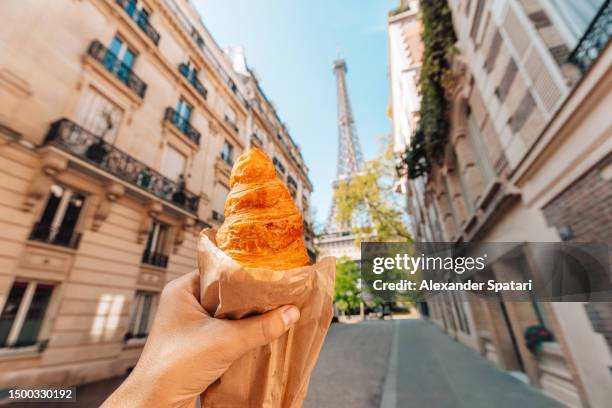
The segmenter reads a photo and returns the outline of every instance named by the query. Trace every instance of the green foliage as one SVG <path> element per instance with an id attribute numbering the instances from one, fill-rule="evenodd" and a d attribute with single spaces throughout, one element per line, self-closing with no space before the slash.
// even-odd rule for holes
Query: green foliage
<path id="1" fill-rule="evenodd" d="M 423 28 L 422 37 L 424 48 L 422 66 L 420 76 L 420 91 L 421 95 L 420 112 L 420 129 L 422 133 L 422 140 L 413 139 L 407 158 L 409 168 L 415 168 L 415 174 L 408 174 L 412 179 L 429 171 L 431 164 L 440 160 L 447 142 L 449 130 L 448 103 L 445 95 L 444 84 L 448 79 L 450 68 L 450 55 L 456 40 L 452 20 L 452 16 L 446 0 L 429 0 L 420 2 Z"/>
<path id="2" fill-rule="evenodd" d="M 429 173 L 430 167 L 430 162 L 426 159 L 424 134 L 421 129 L 418 129 L 411 140 L 411 146 L 406 151 L 405 155 L 408 168 L 408 175 L 412 178 L 416 178 L 422 175 Z"/>
<path id="3" fill-rule="evenodd" d="M 336 264 L 336 282 L 334 290 L 334 300 L 339 310 L 346 312 L 359 307 L 361 300 L 361 293 L 357 285 L 358 280 L 360 277 L 360 266 L 355 262 L 350 260 L 349 258 L 343 257 L 344 258 L 339 258 Z"/>
<path id="4" fill-rule="evenodd" d="M 359 174 L 346 181 L 340 182 L 335 192 L 337 211 L 337 223 L 351 225 L 358 241 L 365 238 L 369 241 L 412 240 L 406 224 L 403 197 L 393 191 L 393 186 L 395 171 L 395 164 L 390 142 L 387 140 L 383 142 L 385 149 L 379 156 L 372 160 L 366 161 L 364 168 Z"/>

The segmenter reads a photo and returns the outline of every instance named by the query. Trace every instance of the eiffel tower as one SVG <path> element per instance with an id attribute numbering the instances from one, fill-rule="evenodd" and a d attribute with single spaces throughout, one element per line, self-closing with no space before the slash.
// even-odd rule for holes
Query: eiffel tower
<path id="1" fill-rule="evenodd" d="M 334 194 L 340 182 L 347 182 L 361 171 L 363 167 L 363 157 L 355 126 L 353 115 L 349 98 L 346 80 L 347 66 L 343 58 L 337 58 L 333 64 L 333 70 L 336 80 L 337 98 L 338 132 L 337 173 L 332 185 Z M 345 255 L 355 260 L 359 259 L 359 251 L 355 246 L 351 227 L 349 223 L 341 225 L 336 221 L 337 209 L 335 200 L 332 200 L 331 208 L 329 213 L 324 231 L 317 242 L 322 255 L 332 255 L 337 257 Z"/>

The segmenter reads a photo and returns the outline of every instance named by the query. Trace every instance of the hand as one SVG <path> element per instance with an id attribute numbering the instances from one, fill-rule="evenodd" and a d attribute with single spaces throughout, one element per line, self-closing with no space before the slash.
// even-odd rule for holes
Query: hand
<path id="1" fill-rule="evenodd" d="M 239 320 L 222 320 L 211 317 L 198 302 L 199 290 L 199 274 L 194 271 L 168 283 L 162 292 L 154 323 L 138 363 L 127 379 L 104 403 L 102 407 L 194 407 L 197 397 L 227 370 L 232 363 L 247 352 L 272 341 L 287 331 L 301 316 L 296 306 L 284 306 L 261 315 Z"/>

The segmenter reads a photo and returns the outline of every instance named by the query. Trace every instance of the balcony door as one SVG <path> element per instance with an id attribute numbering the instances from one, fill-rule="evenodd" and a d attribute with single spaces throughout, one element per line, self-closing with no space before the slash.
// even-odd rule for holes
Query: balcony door
<path id="1" fill-rule="evenodd" d="M 31 237 L 34 240 L 42 241 L 56 245 L 69 246 L 73 246 L 76 227 L 85 201 L 85 196 L 81 193 L 59 185 L 53 184 L 50 188 L 49 195 L 44 209 L 39 220 L 34 227 Z"/>
<path id="2" fill-rule="evenodd" d="M 185 133 L 189 124 L 192 108 L 183 98 L 180 98 L 177 105 L 176 112 L 177 114 L 175 118 L 175 125 Z"/>
<path id="3" fill-rule="evenodd" d="M 90 86 L 80 99 L 77 115 L 78 124 L 103 139 L 109 144 L 114 142 L 123 117 L 123 110 L 116 104 L 96 89 Z"/>
<path id="4" fill-rule="evenodd" d="M 164 154 L 162 162 L 162 173 L 167 177 L 172 180 L 176 182 L 180 181 L 181 177 L 185 172 L 187 157 L 173 147 L 169 145 L 167 145 L 164 151 Z"/>
<path id="5" fill-rule="evenodd" d="M 116 72 L 120 79 L 124 81 L 128 79 L 130 73 L 133 66 L 136 54 L 119 36 L 115 36 L 112 40 L 108 48 L 109 52 L 104 61 L 105 64 L 109 70 Z"/>

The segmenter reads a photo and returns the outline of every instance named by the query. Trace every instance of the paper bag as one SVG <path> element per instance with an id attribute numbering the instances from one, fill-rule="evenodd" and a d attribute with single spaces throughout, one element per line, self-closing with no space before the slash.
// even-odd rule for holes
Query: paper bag
<path id="1" fill-rule="evenodd" d="M 314 265 L 281 271 L 247 268 L 241 266 L 214 245 L 215 230 L 203 230 L 198 241 L 198 265 L 200 272 L 200 301 L 209 314 L 217 318 L 237 319 L 265 312 L 289 303 L 300 308 L 301 316 L 296 325 L 274 342 L 250 352 L 239 359 L 214 383 L 201 395 L 202 407 L 301 407 L 305 398 L 310 378 L 332 318 L 332 303 L 335 278 L 335 258 L 326 257 Z"/>

